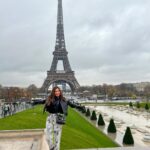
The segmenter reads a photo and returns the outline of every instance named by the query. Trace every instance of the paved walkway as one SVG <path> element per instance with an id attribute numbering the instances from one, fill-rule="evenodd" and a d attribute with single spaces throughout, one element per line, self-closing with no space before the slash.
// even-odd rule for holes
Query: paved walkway
<path id="1" fill-rule="evenodd" d="M 88 150 L 150 150 L 150 148 L 148 147 L 143 147 L 139 145 L 139 144 L 135 142 L 134 147 L 122 147 L 123 146 L 122 143 L 122 141 L 118 139 L 118 140 L 113 141 L 115 142 L 121 146 L 121 147 L 118 148 L 119 147 L 115 148 L 97 148 L 96 149 L 94 148 Z M 105 131 L 104 133 L 103 130 L 102 130 L 94 124 L 96 123 L 94 121 L 93 123 L 90 119 L 90 118 L 87 117 L 82 113 L 75 109 L 74 110 L 84 117 L 86 120 L 96 127 L 102 132 L 106 135 L 108 136 Z M 119 133 L 119 135 L 121 136 L 121 140 L 123 138 L 123 134 Z M 81 149 L 84 150 L 86 149 Z"/>

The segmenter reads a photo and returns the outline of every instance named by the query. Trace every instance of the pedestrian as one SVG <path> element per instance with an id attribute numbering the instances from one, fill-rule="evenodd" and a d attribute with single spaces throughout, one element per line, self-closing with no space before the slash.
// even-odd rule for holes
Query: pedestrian
<path id="1" fill-rule="evenodd" d="M 67 114 L 68 116 L 68 104 L 66 99 L 63 95 L 62 91 L 58 86 L 54 86 L 51 92 L 51 93 L 46 100 L 44 107 L 43 112 L 47 111 L 48 113 L 48 115 L 46 121 L 46 134 L 47 140 L 50 150 L 58 150 L 60 149 L 60 145 L 62 129 L 63 124 L 60 124 L 58 121 L 58 115 L 60 115 L 61 114 L 64 118 L 65 121 Z"/>
<path id="2" fill-rule="evenodd" d="M 4 104 L 4 116 L 5 118 L 8 114 L 9 109 L 8 104 Z"/>

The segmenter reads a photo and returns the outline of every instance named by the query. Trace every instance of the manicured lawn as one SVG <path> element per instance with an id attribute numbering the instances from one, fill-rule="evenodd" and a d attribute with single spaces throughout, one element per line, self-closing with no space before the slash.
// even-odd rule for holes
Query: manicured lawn
<path id="1" fill-rule="evenodd" d="M 34 108 L 28 109 L 28 110 L 17 113 L 12 116 L 9 116 L 5 118 L 0 119 L 0 130 L 9 130 L 26 129 L 32 129 L 41 128 L 45 128 L 45 123 L 47 114 L 42 114 L 43 105 L 39 105 Z"/>
<path id="2" fill-rule="evenodd" d="M 126 102 L 96 102 L 98 103 L 94 102 L 83 102 L 82 104 L 89 105 L 93 104 L 91 105 L 128 105 L 130 103 Z"/>
<path id="3" fill-rule="evenodd" d="M 98 130 L 98 129 L 88 122 L 74 110 L 72 109 L 74 108 L 69 107 L 66 123 L 63 127 L 61 141 L 61 150 L 68 149 L 88 148 L 107 147 L 116 147 L 117 145 L 113 142 L 105 135 Z M 34 108 L 15 114 L 15 115 L 0 119 L 0 130 L 11 130 L 24 129 L 28 129 L 45 128 L 45 123 L 47 115 L 47 112 L 43 115 L 42 113 L 43 105 L 39 105 Z"/>
<path id="4" fill-rule="evenodd" d="M 97 102 L 99 103 L 92 102 L 88 103 L 88 102 L 84 103 L 81 104 L 85 105 L 98 105 L 96 106 L 105 105 L 128 105 L 129 107 L 129 102 L 103 102 L 101 103 Z M 147 102 L 140 102 L 141 108 L 144 108 L 146 103 Z M 137 107 L 136 106 L 136 102 L 133 102 L 133 106 Z M 150 108 L 150 103 L 148 103 L 148 104 Z"/>
<path id="5" fill-rule="evenodd" d="M 102 133 L 95 127 L 84 119 L 81 115 L 71 108 L 69 106 L 69 113 L 67 117 L 67 124 L 63 126 L 62 135 L 61 146 L 61 150 L 67 149 L 80 148 L 90 148 L 107 147 L 116 147 L 117 145 L 113 142 L 105 135 Z"/>

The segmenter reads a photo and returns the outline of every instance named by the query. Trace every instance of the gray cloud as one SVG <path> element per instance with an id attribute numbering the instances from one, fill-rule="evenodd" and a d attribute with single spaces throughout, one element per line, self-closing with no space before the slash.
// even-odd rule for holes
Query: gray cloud
<path id="1" fill-rule="evenodd" d="M 65 33 L 66 42 L 69 60 L 72 68 L 75 72 L 76 77 L 81 85 L 94 84 L 110 83 L 114 84 L 122 82 L 126 82 L 149 81 L 150 77 L 150 70 L 149 66 L 150 58 L 150 28 L 149 30 L 150 22 L 149 18 L 150 16 L 150 0 L 112 0 L 114 1 L 106 0 L 63 0 Z M 41 86 L 46 76 L 46 71 L 50 69 L 51 63 L 53 58 L 52 54 L 55 44 L 56 26 L 57 4 L 57 0 L 34 0 L 26 1 L 12 0 L 14 1 L 6 0 L 0 2 L 0 53 L 1 51 L 0 60 L 0 83 L 3 85 L 12 85 L 27 86 L 32 83 L 36 84 L 37 86 Z"/>

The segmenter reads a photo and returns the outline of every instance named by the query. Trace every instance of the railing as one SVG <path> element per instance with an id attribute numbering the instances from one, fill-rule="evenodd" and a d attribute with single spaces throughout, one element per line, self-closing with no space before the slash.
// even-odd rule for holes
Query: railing
<path id="1" fill-rule="evenodd" d="M 20 112 L 28 109 L 33 107 L 33 104 L 32 103 L 20 102 L 21 103 L 11 104 L 13 103 L 9 104 L 4 104 L 0 106 L 0 118 L 4 118 L 4 117 L 12 115 L 18 112 Z"/>
<path id="2" fill-rule="evenodd" d="M 63 70 L 57 70 L 56 73 L 67 73 Z"/>

